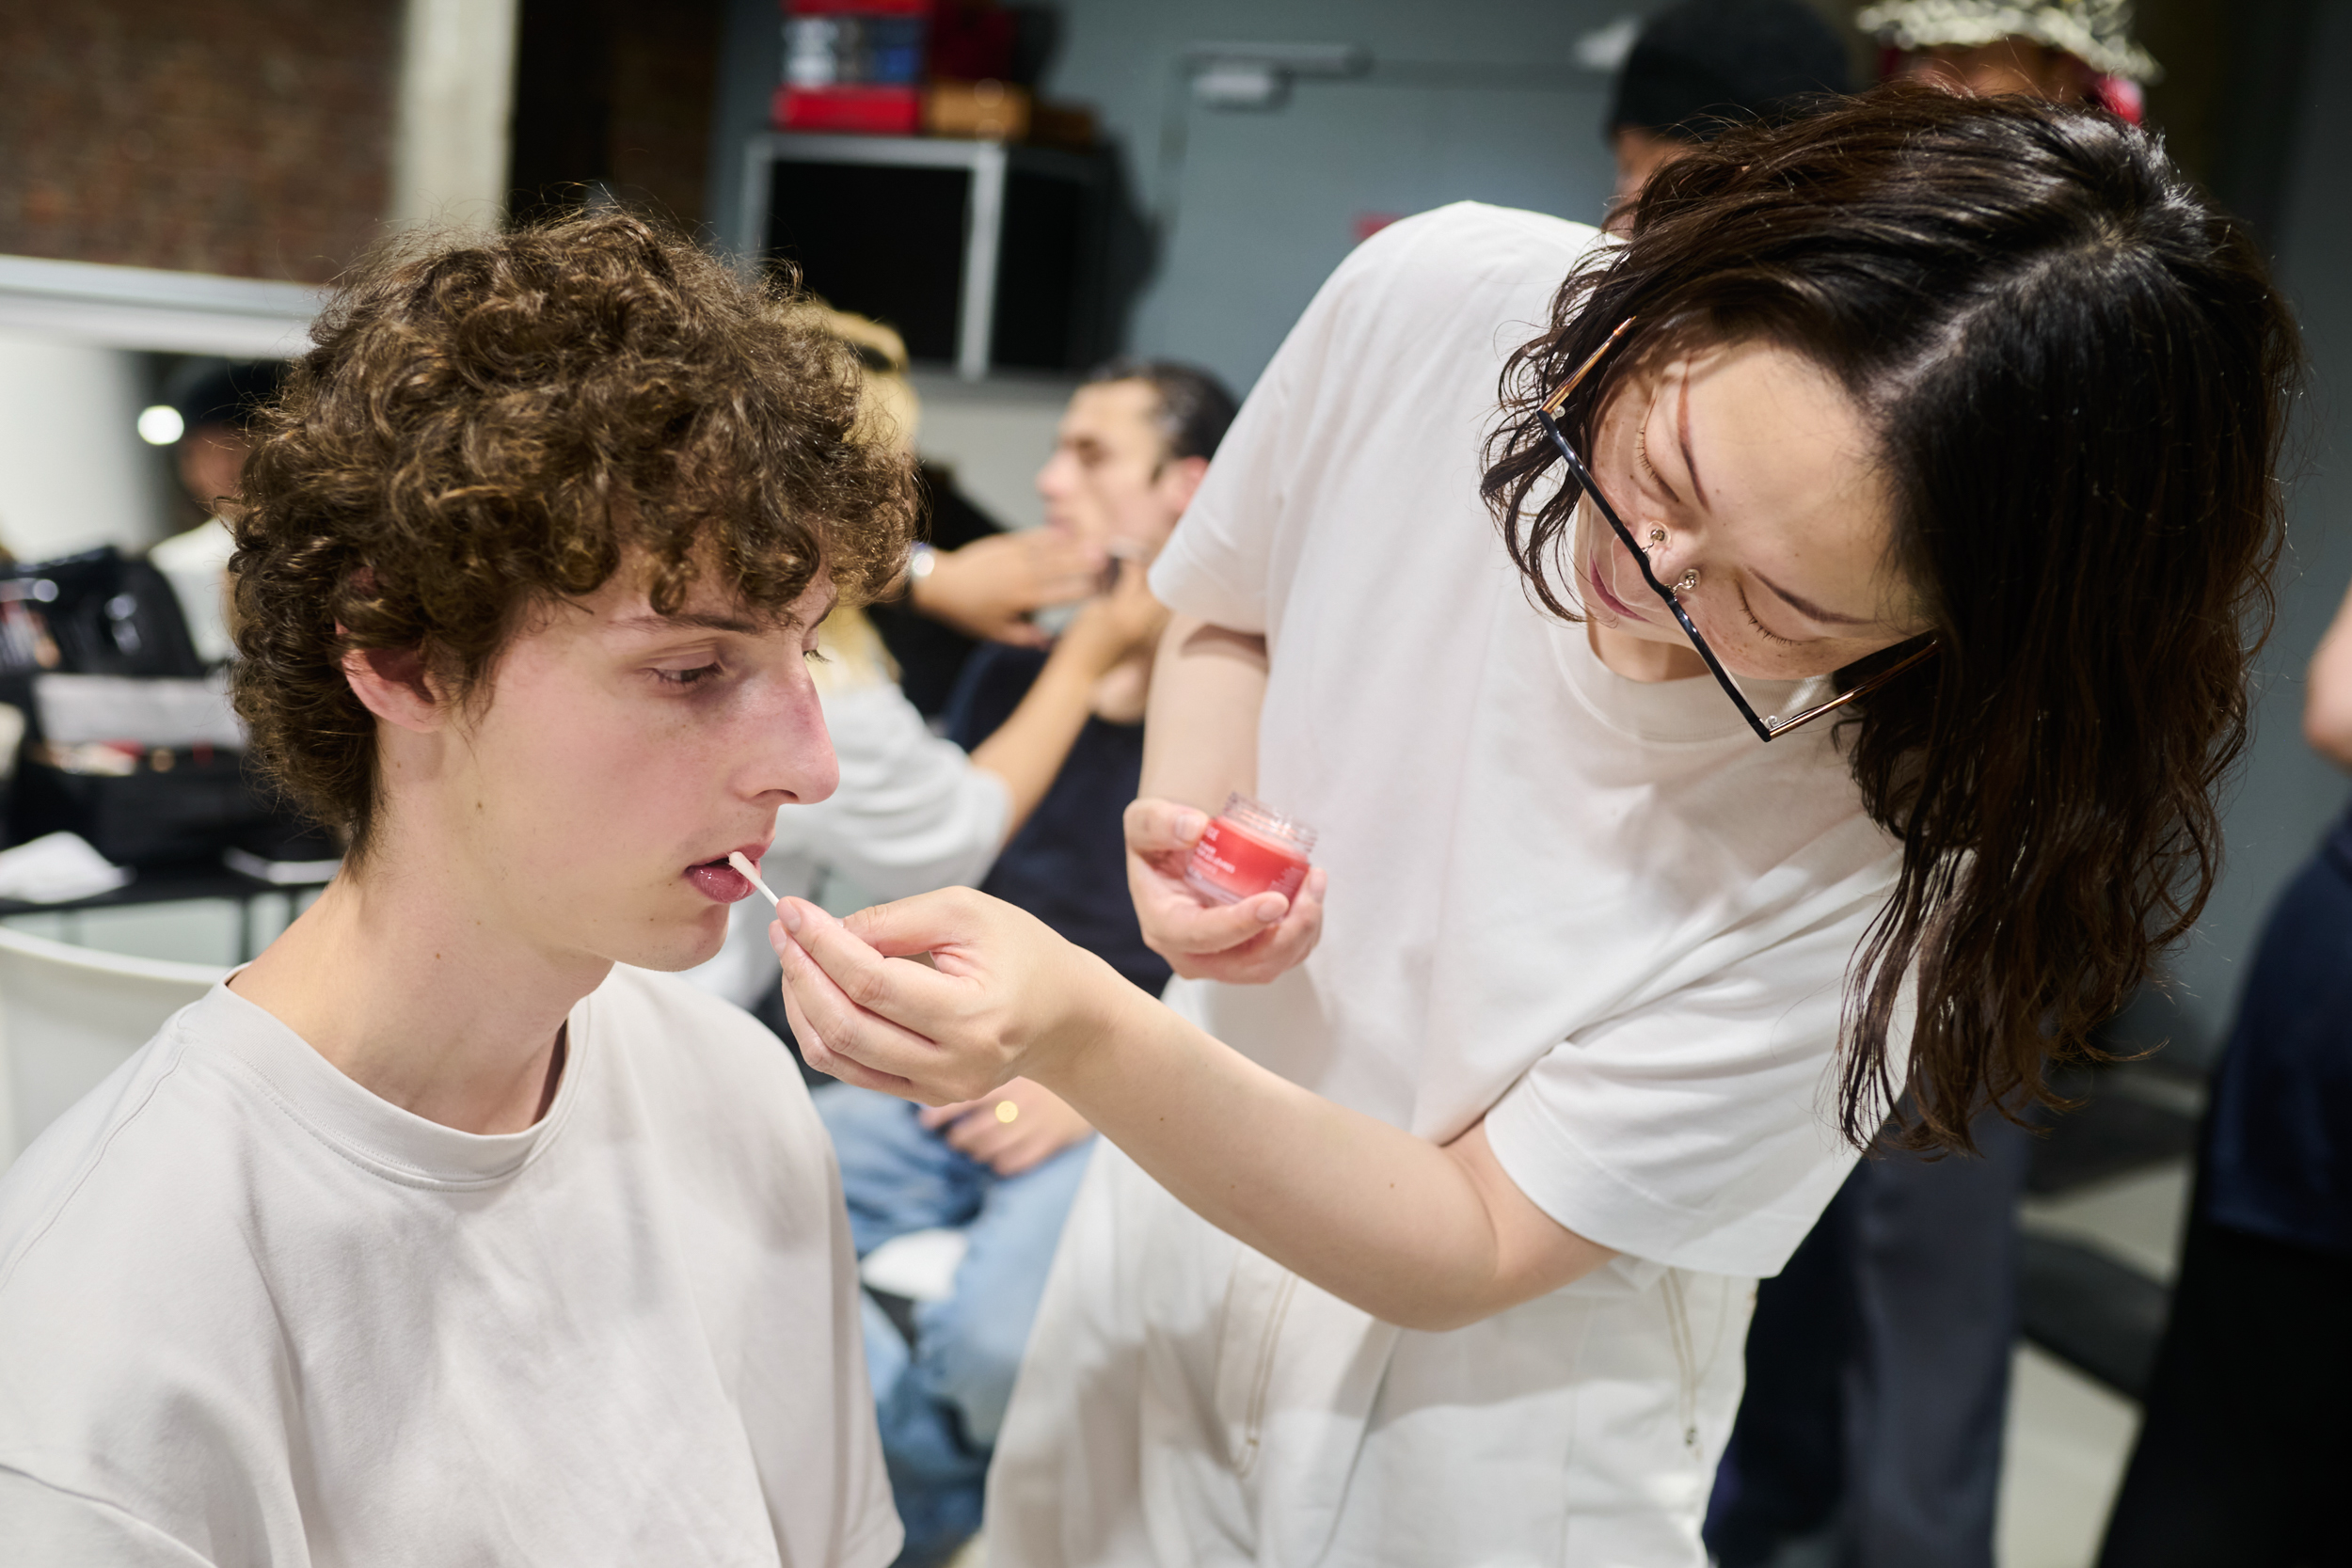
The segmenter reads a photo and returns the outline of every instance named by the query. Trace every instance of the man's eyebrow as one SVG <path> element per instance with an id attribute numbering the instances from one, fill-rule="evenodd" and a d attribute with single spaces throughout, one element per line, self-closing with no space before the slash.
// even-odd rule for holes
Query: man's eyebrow
<path id="1" fill-rule="evenodd" d="M 615 624 L 624 628 L 635 630 L 662 631 L 683 629 L 711 629 L 753 635 L 763 629 L 758 624 L 741 617 L 685 611 L 669 614 L 650 612 L 620 618 Z"/>
<path id="2" fill-rule="evenodd" d="M 1680 388 L 1676 431 L 1678 447 L 1699 505 L 1704 509 L 1711 510 L 1692 454 L 1689 427 L 1689 376 L 1686 371 Z"/>
<path id="3" fill-rule="evenodd" d="M 1826 624 L 1866 626 L 1876 624 L 1872 619 L 1836 612 L 1824 610 L 1775 584 L 1753 568 L 1748 573 L 1756 581 L 1788 605 L 1812 620 Z"/>

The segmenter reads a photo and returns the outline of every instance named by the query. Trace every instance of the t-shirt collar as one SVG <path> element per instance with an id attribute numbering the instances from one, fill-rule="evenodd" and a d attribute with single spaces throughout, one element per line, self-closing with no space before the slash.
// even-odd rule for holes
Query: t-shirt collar
<path id="1" fill-rule="evenodd" d="M 195 1005 L 199 1014 L 209 1013 L 199 1032 L 260 1081 L 266 1094 L 308 1132 L 363 1168 L 403 1184 L 437 1188 L 480 1188 L 507 1180 L 554 1142 L 580 1097 L 582 1081 L 595 1068 L 588 1023 L 589 998 L 575 1006 L 566 1023 L 566 1059 L 554 1101 L 534 1124 L 515 1132 L 481 1134 L 443 1126 L 390 1103 L 345 1075 L 270 1012 L 222 983 Z"/>
<path id="2" fill-rule="evenodd" d="M 1592 647 L 1587 626 L 1551 620 L 1547 631 L 1567 685 L 1597 718 L 1612 728 L 1643 740 L 1658 742 L 1714 742 L 1737 736 L 1755 741 L 1754 733 L 1716 681 L 1708 675 L 1658 682 L 1635 681 L 1608 669 Z M 1829 699 L 1830 682 L 1827 676 L 1790 681 L 1743 680 L 1740 688 L 1761 715 L 1791 713 Z"/>

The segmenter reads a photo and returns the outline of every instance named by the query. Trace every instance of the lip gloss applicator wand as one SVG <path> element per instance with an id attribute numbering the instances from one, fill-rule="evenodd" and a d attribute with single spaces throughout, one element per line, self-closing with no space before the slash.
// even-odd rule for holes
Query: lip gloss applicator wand
<path id="1" fill-rule="evenodd" d="M 727 858 L 728 863 L 774 907 L 780 907 L 780 898 L 767 885 L 761 878 L 755 865 L 739 850 L 730 852 Z"/>

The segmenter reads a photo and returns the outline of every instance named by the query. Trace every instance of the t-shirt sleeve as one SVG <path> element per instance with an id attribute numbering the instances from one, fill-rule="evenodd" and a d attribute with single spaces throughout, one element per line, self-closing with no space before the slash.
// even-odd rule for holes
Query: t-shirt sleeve
<path id="1" fill-rule="evenodd" d="M 1379 553 L 1424 531 L 1427 517 L 1412 506 L 1374 511 L 1320 504 L 1347 475 L 1379 459 L 1400 438 L 1445 451 L 1445 469 L 1476 457 L 1487 409 L 1470 426 L 1429 425 L 1429 398 L 1454 408 L 1452 379 L 1465 363 L 1475 367 L 1482 403 L 1509 349 L 1540 327 L 1545 297 L 1599 235 L 1595 230 L 1534 214 L 1458 202 L 1391 224 L 1350 252 L 1318 291 L 1251 390 L 1151 576 L 1154 593 L 1175 610 L 1244 631 L 1278 636 L 1290 577 L 1309 554 L 1308 535 L 1318 528 L 1343 530 L 1348 549 Z M 1497 338 L 1496 293 L 1522 296 L 1533 278 L 1539 296 L 1520 299 L 1505 337 Z"/>
<path id="2" fill-rule="evenodd" d="M 0 1568 L 46 1568 L 50 1565 L 104 1564 L 108 1568 L 211 1568 L 212 1560 L 117 1506 L 47 1484 L 21 1471 L 0 1465 Z"/>
<path id="3" fill-rule="evenodd" d="M 1295 483 L 1314 460 L 1315 402 L 1358 381 L 1353 366 L 1367 347 L 1359 316 L 1362 298 L 1396 269 L 1396 258 L 1409 248 L 1405 232 L 1385 232 L 1353 251 L 1319 290 L 1252 388 L 1217 449 L 1202 484 L 1153 565 L 1150 578 L 1155 595 L 1175 610 L 1240 631 L 1268 632 L 1276 568 Z M 1413 230 L 1422 220 L 1407 220 L 1393 230 Z"/>
<path id="4" fill-rule="evenodd" d="M 1794 973 L 1841 976 L 1884 895 L 1882 879 L 1857 877 L 1854 899 L 1832 907 L 1809 927 L 1663 996 L 1578 1032 L 1544 1054 L 1486 1115 L 1487 1138 L 1503 1168 L 1532 1201 L 1566 1228 L 1622 1254 L 1675 1267 L 1758 1278 L 1778 1274 L 1842 1182 L 1857 1155 L 1836 1132 L 1834 1060 L 1844 999 L 1838 979 L 1793 996 L 1785 977 Z M 1908 1054 L 1908 1028 L 1888 1046 L 1899 1061 Z"/>

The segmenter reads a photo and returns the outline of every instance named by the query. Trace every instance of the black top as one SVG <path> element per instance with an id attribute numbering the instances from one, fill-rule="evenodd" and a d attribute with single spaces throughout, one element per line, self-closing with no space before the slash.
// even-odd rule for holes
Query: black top
<path id="1" fill-rule="evenodd" d="M 936 719 L 946 706 L 963 665 L 978 643 L 973 639 L 917 611 L 906 596 L 871 606 L 868 614 L 898 668 L 901 689 L 926 719 Z M 951 551 L 1003 530 L 957 488 L 951 469 L 927 464 L 920 468 L 926 507 L 920 535 L 941 551 Z"/>
<path id="2" fill-rule="evenodd" d="M 1037 811 L 1005 847 L 980 890 L 1033 913 L 1066 939 L 1104 958 L 1130 981 L 1156 996 L 1171 975 L 1166 961 L 1144 945 L 1126 880 L 1122 814 L 1139 789 L 1143 732 L 1141 724 L 1114 724 L 1090 717 Z M 982 645 L 967 662 L 946 714 L 946 735 L 968 751 L 978 745 L 1011 715 L 1044 665 L 1043 652 L 992 642 Z"/>
<path id="3" fill-rule="evenodd" d="M 2270 916 L 2250 969 L 2232 1037 L 2216 1075 L 2201 1189 L 2207 1218 L 2220 1226 L 2321 1251 L 2352 1255 L 2352 816 L 2345 816 L 2287 889 Z"/>

